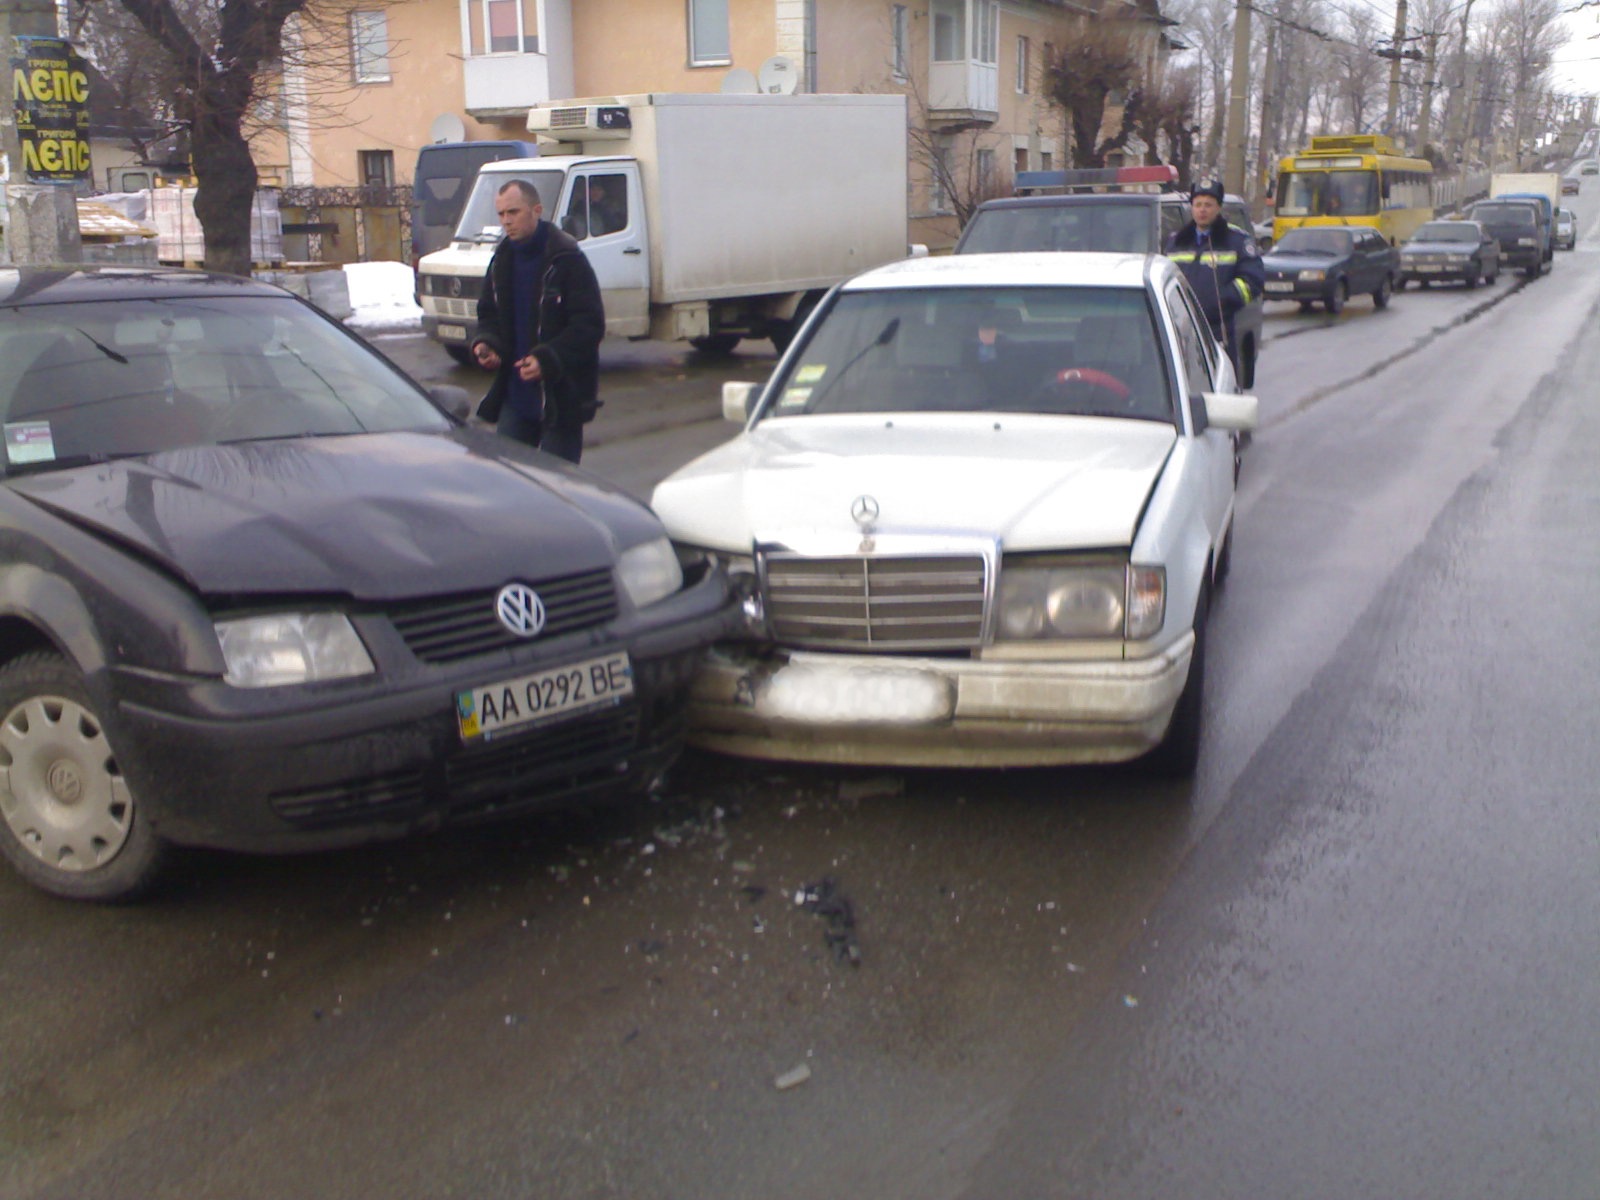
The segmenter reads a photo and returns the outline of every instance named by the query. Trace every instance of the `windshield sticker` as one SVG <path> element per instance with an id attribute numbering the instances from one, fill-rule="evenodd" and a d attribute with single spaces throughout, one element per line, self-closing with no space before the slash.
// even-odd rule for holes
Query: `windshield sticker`
<path id="1" fill-rule="evenodd" d="M 8 462 L 15 464 L 22 464 L 53 461 L 56 456 L 51 428 L 48 421 L 5 423 L 4 430 L 5 449 Z"/>
<path id="2" fill-rule="evenodd" d="M 779 409 L 805 406 L 808 401 L 813 390 L 809 387 L 797 387 L 791 386 L 786 389 L 779 401 Z"/>
<path id="3" fill-rule="evenodd" d="M 823 378 L 827 370 L 827 364 L 808 364 L 800 367 L 797 371 L 795 377 L 795 383 L 804 385 L 816 383 Z"/>

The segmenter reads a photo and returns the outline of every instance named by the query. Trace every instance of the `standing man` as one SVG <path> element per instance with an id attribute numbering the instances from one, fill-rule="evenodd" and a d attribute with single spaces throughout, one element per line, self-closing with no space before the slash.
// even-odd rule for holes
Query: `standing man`
<path id="1" fill-rule="evenodd" d="M 496 424 L 497 432 L 577 464 L 582 456 L 583 426 L 598 410 L 598 347 L 606 328 L 600 288 L 592 267 L 573 238 L 542 219 L 543 206 L 536 188 L 522 180 L 512 180 L 498 191 L 495 208 L 505 235 L 495 249 L 485 277 L 471 349 L 480 366 L 498 373 L 478 410 L 481 417 Z"/>
<path id="2" fill-rule="evenodd" d="M 1212 182 L 1191 191 L 1192 220 L 1169 237 L 1166 255 L 1176 263 L 1198 299 L 1215 336 L 1225 346 L 1238 374 L 1239 367 L 1233 317 L 1240 309 L 1262 294 L 1266 274 L 1253 238 L 1248 232 L 1233 228 L 1220 213 L 1224 192 L 1221 182 Z"/>

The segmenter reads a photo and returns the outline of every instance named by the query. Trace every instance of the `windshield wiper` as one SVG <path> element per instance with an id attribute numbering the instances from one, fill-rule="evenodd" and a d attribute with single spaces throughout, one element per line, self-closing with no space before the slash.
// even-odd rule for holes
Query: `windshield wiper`
<path id="1" fill-rule="evenodd" d="M 100 342 L 82 328 L 74 327 L 76 331 L 88 340 L 94 348 L 110 359 L 124 365 L 128 364 L 130 360 L 125 356 L 111 349 Z"/>
<path id="2" fill-rule="evenodd" d="M 897 335 L 901 319 L 897 316 L 891 318 L 880 332 L 873 340 L 862 347 L 845 362 L 829 383 L 820 400 L 835 391 L 843 379 L 858 362 L 872 350 L 889 344 Z M 817 411 L 814 405 L 811 411 Z"/>

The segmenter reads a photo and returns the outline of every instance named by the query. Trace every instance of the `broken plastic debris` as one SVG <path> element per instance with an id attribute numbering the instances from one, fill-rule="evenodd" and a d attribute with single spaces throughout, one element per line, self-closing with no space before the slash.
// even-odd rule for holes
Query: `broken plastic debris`
<path id="1" fill-rule="evenodd" d="M 1123 996 L 1123 1004 L 1128 1008 L 1136 1008 L 1139 1004 L 1138 998 L 1130 994 Z"/>
<path id="2" fill-rule="evenodd" d="M 777 1076 L 774 1082 L 777 1090 L 787 1090 L 797 1086 L 809 1080 L 811 1073 L 809 1066 L 803 1063 L 794 1068 Z"/>

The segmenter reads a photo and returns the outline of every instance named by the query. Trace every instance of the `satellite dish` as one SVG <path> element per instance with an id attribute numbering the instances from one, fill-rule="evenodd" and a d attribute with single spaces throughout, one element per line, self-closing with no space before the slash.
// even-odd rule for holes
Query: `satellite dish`
<path id="1" fill-rule="evenodd" d="M 466 128 L 462 119 L 453 113 L 444 113 L 435 118 L 430 127 L 429 134 L 430 143 L 434 144 L 466 140 Z"/>
<path id="2" fill-rule="evenodd" d="M 726 73 L 719 88 L 722 94 L 755 94 L 761 91 L 756 75 L 744 68 L 733 68 Z"/>
<path id="3" fill-rule="evenodd" d="M 775 56 L 765 61 L 758 70 L 757 79 L 760 92 L 767 94 L 793 94 L 799 85 L 799 77 L 795 64 L 791 59 L 781 56 Z"/>

